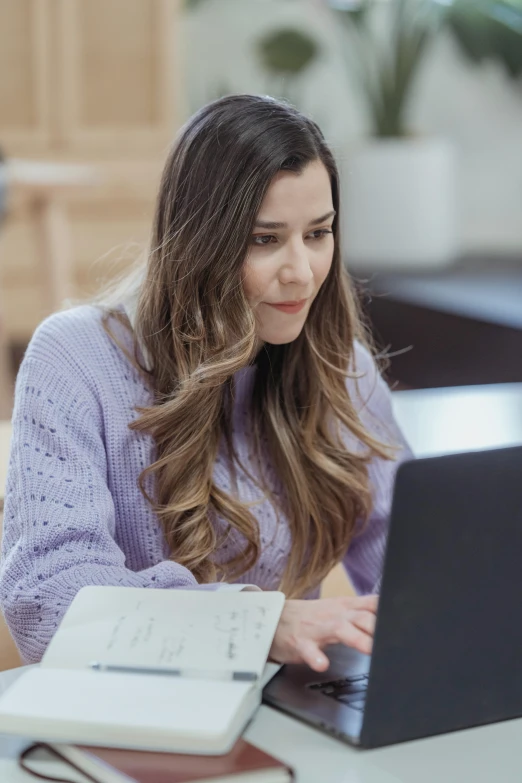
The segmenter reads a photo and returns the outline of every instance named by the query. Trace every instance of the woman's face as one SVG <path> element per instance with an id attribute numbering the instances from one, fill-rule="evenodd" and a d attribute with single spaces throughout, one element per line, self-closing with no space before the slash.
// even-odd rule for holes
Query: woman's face
<path id="1" fill-rule="evenodd" d="M 329 175 L 321 161 L 314 161 L 299 174 L 282 170 L 274 178 L 267 192 L 257 216 L 249 253 L 244 268 L 244 291 L 256 314 L 258 337 L 264 342 L 275 344 L 286 344 L 296 339 L 304 326 L 311 305 L 331 267 L 334 248 L 332 226 L 334 213 Z"/>

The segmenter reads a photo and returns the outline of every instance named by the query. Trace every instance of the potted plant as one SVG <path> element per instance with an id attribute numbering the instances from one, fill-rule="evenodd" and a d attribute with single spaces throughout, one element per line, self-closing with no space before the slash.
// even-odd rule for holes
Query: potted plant
<path id="1" fill-rule="evenodd" d="M 443 20 L 459 44 L 463 53 L 476 64 L 481 64 L 487 60 L 496 60 L 511 78 L 518 79 L 522 76 L 522 0 L 454 0 L 448 4 Z"/>
<path id="2" fill-rule="evenodd" d="M 303 94 L 306 83 L 304 78 L 310 65 L 317 60 L 320 54 L 320 46 L 314 37 L 305 31 L 294 26 L 283 25 L 274 27 L 255 41 L 254 50 L 264 76 L 264 84 L 262 88 L 268 94 L 285 99 L 302 109 L 305 102 Z M 220 81 L 210 88 L 209 100 L 234 92 Z M 184 9 L 189 12 L 196 11 L 213 0 L 184 0 Z M 243 0 L 235 0 L 239 4 Z"/>
<path id="3" fill-rule="evenodd" d="M 303 97 L 304 77 L 309 67 L 317 58 L 319 54 L 319 47 L 314 38 L 301 30 L 291 27 L 284 27 L 268 33 L 257 42 L 257 53 L 262 66 L 270 81 L 267 93 L 286 98 L 294 105 L 303 108 Z"/>
<path id="4" fill-rule="evenodd" d="M 447 140 L 416 135 L 408 124 L 409 101 L 419 68 L 435 35 L 445 27 L 451 31 L 467 56 L 478 62 L 493 57 L 502 63 L 510 75 L 517 76 L 522 72 L 522 7 L 514 0 L 393 0 L 385 3 L 380 0 L 327 0 L 341 22 L 344 48 L 351 72 L 356 74 L 369 115 L 370 137 L 350 154 L 344 177 L 345 207 L 344 226 L 347 236 L 348 257 L 353 266 L 380 268 L 430 268 L 451 263 L 458 254 L 456 226 L 455 171 L 454 151 Z"/>

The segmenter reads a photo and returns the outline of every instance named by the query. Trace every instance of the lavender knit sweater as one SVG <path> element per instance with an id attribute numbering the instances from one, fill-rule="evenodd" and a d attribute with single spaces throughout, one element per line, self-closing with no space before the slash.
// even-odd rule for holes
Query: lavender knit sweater
<path id="1" fill-rule="evenodd" d="M 122 351 L 103 330 L 100 311 L 93 306 L 83 306 L 51 316 L 37 330 L 26 353 L 17 380 L 10 461 L 5 502 L 3 546 L 0 573 L 0 604 L 24 662 L 38 662 L 74 596 L 83 585 L 124 585 L 155 588 L 198 588 L 194 575 L 169 558 L 159 523 L 136 485 L 139 474 L 154 458 L 152 438 L 127 427 L 138 416 L 134 408 L 151 403 L 150 391 Z M 362 593 L 378 589 L 396 463 L 375 459 L 369 468 L 375 506 L 369 524 L 350 546 L 343 560 L 356 590 Z M 363 422 L 379 437 L 401 445 L 398 461 L 410 455 L 393 419 L 388 389 L 377 373 L 369 355 L 357 346 L 356 369 L 365 375 L 357 382 L 349 381 L 349 392 L 360 407 Z M 291 545 L 288 526 L 283 522 L 278 525 L 273 506 L 267 498 L 252 508 L 259 523 L 262 551 L 257 564 L 239 580 L 266 589 L 277 589 Z M 250 453 L 248 402 L 256 370 L 249 367 L 237 374 L 233 418 L 233 440 L 244 466 L 255 472 Z M 260 491 L 244 472 L 238 471 L 237 488 L 232 486 L 225 456 L 219 453 L 215 466 L 214 481 L 227 492 L 237 491 L 243 501 L 259 500 Z M 237 534 L 229 536 L 218 557 L 227 558 L 241 544 Z M 284 491 L 274 471 L 268 471 L 269 488 L 275 495 Z M 117 338 L 132 350 L 129 332 L 117 326 Z"/>

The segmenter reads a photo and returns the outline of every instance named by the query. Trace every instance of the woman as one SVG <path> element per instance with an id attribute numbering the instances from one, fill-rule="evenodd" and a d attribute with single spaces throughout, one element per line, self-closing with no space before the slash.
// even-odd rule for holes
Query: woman
<path id="1" fill-rule="evenodd" d="M 317 126 L 292 108 L 268 98 L 243 95 L 223 98 L 199 111 L 183 129 L 167 161 L 160 188 L 147 264 L 112 300 L 55 314 L 38 328 L 27 351 L 17 380 L 11 460 L 6 494 L 0 596 L 6 619 L 26 663 L 39 660 L 76 592 L 87 584 L 194 589 L 282 589 L 288 597 L 270 652 L 275 661 L 304 661 L 320 672 L 329 666 L 322 647 L 337 641 L 370 653 L 394 472 L 409 452 L 393 419 L 389 394 L 369 353 L 341 259 L 338 224 L 339 184 L 335 163 Z M 342 559 L 360 596 L 315 601 L 321 580 Z"/>

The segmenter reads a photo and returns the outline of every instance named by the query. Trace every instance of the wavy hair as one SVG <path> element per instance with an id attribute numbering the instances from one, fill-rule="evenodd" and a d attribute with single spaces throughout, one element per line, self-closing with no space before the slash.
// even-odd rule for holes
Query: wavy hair
<path id="1" fill-rule="evenodd" d="M 290 106 L 267 97 L 234 94 L 205 106 L 186 123 L 168 156 L 159 189 L 146 272 L 140 285 L 135 336 L 148 356 L 147 372 L 154 392 L 154 405 L 141 409 L 131 428 L 153 435 L 157 459 L 140 475 L 140 486 L 162 524 L 172 558 L 189 569 L 200 582 L 237 578 L 252 567 L 260 554 L 259 528 L 252 508 L 213 483 L 213 469 L 221 436 L 228 442 L 232 466 L 238 462 L 231 440 L 231 392 L 234 373 L 252 363 L 258 365 L 250 411 L 259 471 L 256 481 L 267 491 L 262 470 L 261 440 L 286 489 L 282 509 L 291 530 L 292 545 L 280 587 L 289 597 L 303 596 L 317 585 L 345 553 L 359 520 L 365 520 L 372 508 L 367 466 L 372 456 L 391 457 L 390 451 L 367 432 L 347 391 L 346 380 L 353 365 L 354 341 L 366 342 L 357 304 L 341 260 L 338 216 L 333 223 L 334 247 L 332 267 L 310 310 L 304 329 L 295 342 L 257 347 L 255 317 L 242 288 L 242 273 L 256 216 L 273 177 L 282 169 L 299 173 L 311 162 L 321 160 L 330 177 L 335 214 L 340 215 L 338 171 L 318 125 Z M 218 565 L 214 557 L 222 541 L 213 522 L 218 515 L 245 543 L 239 555 Z M 352 453 L 345 444 L 347 431 L 367 448 Z"/>

